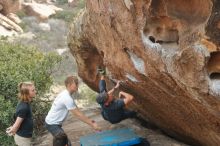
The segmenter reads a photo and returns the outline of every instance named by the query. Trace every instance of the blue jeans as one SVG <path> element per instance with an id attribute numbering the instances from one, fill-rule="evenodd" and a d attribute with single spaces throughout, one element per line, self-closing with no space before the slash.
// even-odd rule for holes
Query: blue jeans
<path id="1" fill-rule="evenodd" d="M 65 145 L 71 146 L 71 142 L 69 141 L 67 136 L 62 128 L 62 126 L 60 125 L 50 125 L 46 123 L 45 122 L 45 126 L 48 131 L 53 135 L 53 146 L 67 146 Z"/>
<path id="2" fill-rule="evenodd" d="M 106 84 L 105 80 L 100 80 L 99 83 L 99 92 L 101 93 L 105 91 L 106 92 L 107 92 L 106 85 Z"/>

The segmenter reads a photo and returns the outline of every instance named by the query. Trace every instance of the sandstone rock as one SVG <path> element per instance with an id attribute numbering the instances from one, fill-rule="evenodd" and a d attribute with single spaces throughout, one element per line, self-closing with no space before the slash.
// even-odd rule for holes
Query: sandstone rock
<path id="1" fill-rule="evenodd" d="M 96 72 L 98 66 L 105 66 L 108 71 L 108 87 L 112 87 L 111 79 L 118 79 L 124 82 L 120 88 L 129 92 L 135 96 L 135 100 L 133 104 L 130 108 L 134 108 L 138 110 L 142 116 L 154 123 L 167 133 L 188 143 L 198 145 L 217 146 L 220 142 L 220 97 L 218 92 L 220 84 L 210 76 L 216 70 L 218 77 L 220 74 L 217 61 L 213 64 L 211 60 L 216 60 L 212 52 L 218 51 L 220 40 L 219 30 L 216 24 L 220 19 L 219 9 L 220 1 L 216 0 L 193 0 L 189 1 L 181 0 L 159 0 L 147 1 L 143 0 L 129 1 L 121 0 L 113 1 L 107 0 L 103 1 L 91 0 L 87 0 L 86 9 L 80 13 L 75 21 L 71 26 L 68 38 L 68 44 L 74 57 L 78 65 L 78 75 L 93 89 L 98 91 L 98 82 L 99 78 Z"/>
<path id="2" fill-rule="evenodd" d="M 23 7 L 26 14 L 28 15 L 37 17 L 38 19 L 44 21 L 42 20 L 47 20 L 50 16 L 55 14 L 57 10 L 58 11 L 61 11 L 62 9 L 55 7 L 57 6 L 43 4 L 37 3 L 23 3 Z"/>
<path id="3" fill-rule="evenodd" d="M 4 15 L 6 15 L 10 13 L 15 13 L 20 10 L 21 10 L 21 6 L 22 0 L 0 0 L 0 4 L 2 7 L 1 11 L 0 12 Z"/>
<path id="4" fill-rule="evenodd" d="M 55 12 L 59 11 L 63 11 L 63 9 L 55 6 L 56 5 L 46 5 L 49 7 L 55 11 Z"/>
<path id="5" fill-rule="evenodd" d="M 50 25 L 47 23 L 39 23 L 39 28 L 40 26 L 41 30 L 46 31 L 50 31 L 51 29 Z"/>
<path id="6" fill-rule="evenodd" d="M 4 27 L 0 25 L 0 33 L 1 31 L 0 36 L 8 37 L 6 36 L 14 36 L 12 35 L 16 36 L 19 34 L 17 32 L 13 30 L 9 30 Z"/>
<path id="7" fill-rule="evenodd" d="M 71 7 L 75 7 L 78 1 L 79 0 L 68 0 L 68 5 Z"/>
<path id="8" fill-rule="evenodd" d="M 209 60 L 207 67 L 209 74 L 215 73 L 219 73 L 220 71 L 220 63 L 219 65 L 220 59 L 220 52 L 214 52 L 213 51 L 212 56 Z"/>
<path id="9" fill-rule="evenodd" d="M 30 32 L 20 34 L 18 37 L 26 40 L 31 40 L 36 39 L 36 35 L 32 32 L 28 31 Z M 13 39 L 15 38 L 10 39 L 13 41 L 15 41 Z"/>
<path id="10" fill-rule="evenodd" d="M 217 25 L 217 28 L 220 29 L 220 20 Z"/>
<path id="11" fill-rule="evenodd" d="M 0 25 L 4 26 L 6 29 L 10 30 L 14 30 L 21 33 L 22 32 L 23 32 L 22 28 L 18 25 L 12 21 L 8 18 L 1 14 L 0 15 Z"/>
<path id="12" fill-rule="evenodd" d="M 206 35 L 209 36 L 212 41 L 213 42 L 219 46 L 220 46 L 220 29 L 217 27 L 220 25 L 218 25 L 220 18 L 220 12 L 219 14 L 220 6 L 220 1 L 216 0 L 212 0 L 213 2 L 212 12 L 209 20 L 206 27 Z"/>
<path id="13" fill-rule="evenodd" d="M 132 1 L 130 0 L 124 0 L 124 2 L 127 8 L 130 10 L 132 5 L 133 5 Z"/>
<path id="14" fill-rule="evenodd" d="M 3 6 L 1 4 L 0 6 L 0 11 L 4 10 L 3 9 Z"/>
<path id="15" fill-rule="evenodd" d="M 4 36 L 7 35 L 12 36 L 10 35 L 15 34 L 14 31 L 21 32 L 23 32 L 22 28 L 18 25 L 21 21 L 19 17 L 15 14 L 13 13 L 15 13 L 21 9 L 21 6 L 22 0 L 0 0 L 0 25 L 6 28 L 4 29 L 2 29 L 2 34 L 0 34 Z M 7 33 L 4 32 L 6 31 Z"/>
<path id="16" fill-rule="evenodd" d="M 17 24 L 21 23 L 22 22 L 20 18 L 15 14 L 13 13 L 9 13 L 7 16 L 8 18 Z"/>

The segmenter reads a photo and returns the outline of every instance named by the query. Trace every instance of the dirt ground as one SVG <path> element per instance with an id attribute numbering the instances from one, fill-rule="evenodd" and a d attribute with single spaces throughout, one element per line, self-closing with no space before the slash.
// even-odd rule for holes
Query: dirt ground
<path id="1" fill-rule="evenodd" d="M 83 109 L 80 111 L 82 111 L 89 117 L 95 120 L 102 128 L 102 130 L 106 130 L 122 128 L 129 128 L 133 129 L 135 133 L 141 137 L 146 139 L 150 144 L 152 146 L 187 146 L 187 145 L 183 143 L 169 137 L 165 135 L 158 129 L 154 127 L 150 127 L 147 123 L 144 123 L 137 119 L 128 119 L 121 122 L 113 125 L 108 122 L 103 120 L 102 116 L 100 114 L 100 109 L 96 107 L 97 108 L 92 107 L 94 108 L 87 109 Z M 70 114 L 66 121 L 64 122 L 63 127 L 69 138 L 71 140 L 72 146 L 80 146 L 80 140 L 79 142 L 80 137 L 88 134 L 95 133 L 91 127 L 85 124 L 74 117 Z M 46 131 L 45 130 L 45 134 L 35 140 L 35 142 L 34 146 L 52 146 L 52 136 Z"/>

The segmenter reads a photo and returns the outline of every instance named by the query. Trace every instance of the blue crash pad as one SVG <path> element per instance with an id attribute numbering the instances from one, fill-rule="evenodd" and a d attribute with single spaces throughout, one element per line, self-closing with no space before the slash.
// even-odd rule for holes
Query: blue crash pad
<path id="1" fill-rule="evenodd" d="M 92 134 L 80 137 L 80 140 L 81 146 L 130 146 L 132 145 L 141 143 L 141 141 L 140 137 L 135 134 L 131 129 L 124 128 L 122 129 L 109 130 L 94 134 Z"/>

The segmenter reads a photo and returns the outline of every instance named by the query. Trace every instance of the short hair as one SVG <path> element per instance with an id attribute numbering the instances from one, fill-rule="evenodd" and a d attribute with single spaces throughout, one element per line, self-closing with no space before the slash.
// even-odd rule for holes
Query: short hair
<path id="1" fill-rule="evenodd" d="M 65 85 L 66 87 L 71 84 L 76 83 L 74 84 L 78 85 L 78 80 L 77 76 L 75 76 L 71 75 L 73 76 L 68 76 L 65 80 Z"/>
<path id="2" fill-rule="evenodd" d="M 29 96 L 28 98 L 29 94 L 29 87 L 34 86 L 35 85 L 31 82 L 21 82 L 20 84 L 19 82 L 18 88 L 19 92 L 18 96 L 20 99 L 20 100 L 25 102 L 29 102 Z"/>

